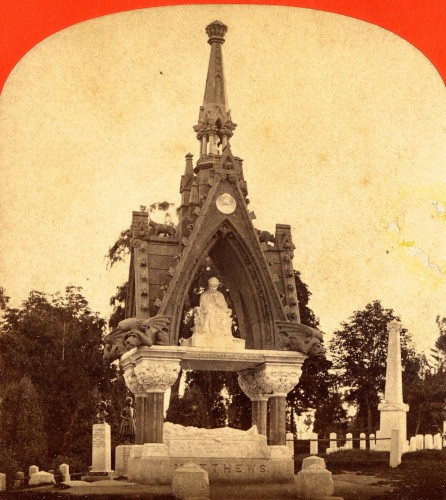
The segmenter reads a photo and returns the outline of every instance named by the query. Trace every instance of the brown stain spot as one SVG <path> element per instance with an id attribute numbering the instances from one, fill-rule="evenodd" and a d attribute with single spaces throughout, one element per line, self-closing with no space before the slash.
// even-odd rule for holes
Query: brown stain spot
<path id="1" fill-rule="evenodd" d="M 319 162 L 328 162 L 329 158 L 327 153 L 319 153 L 317 158 Z"/>
<path id="2" fill-rule="evenodd" d="M 369 187 L 371 184 L 371 180 L 368 178 L 363 178 L 360 180 L 360 184 L 364 187 Z"/>

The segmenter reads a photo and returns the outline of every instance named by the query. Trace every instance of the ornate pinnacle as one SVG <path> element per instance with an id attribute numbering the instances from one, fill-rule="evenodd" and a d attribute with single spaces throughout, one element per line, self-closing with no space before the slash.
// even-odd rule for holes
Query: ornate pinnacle
<path id="1" fill-rule="evenodd" d="M 220 21 L 216 20 L 210 24 L 206 28 L 206 32 L 209 37 L 208 43 L 211 44 L 215 42 L 220 43 L 224 43 L 224 36 L 229 28 L 225 24 Z"/>

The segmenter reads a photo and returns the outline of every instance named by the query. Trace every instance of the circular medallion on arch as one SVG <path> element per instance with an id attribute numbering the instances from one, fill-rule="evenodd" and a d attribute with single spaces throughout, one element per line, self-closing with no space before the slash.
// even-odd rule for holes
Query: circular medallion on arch
<path id="1" fill-rule="evenodd" d="M 235 211 L 236 207 L 236 202 L 232 195 L 228 193 L 223 193 L 223 194 L 219 196 L 216 200 L 216 205 L 218 210 L 222 213 L 227 214 L 231 214 Z"/>

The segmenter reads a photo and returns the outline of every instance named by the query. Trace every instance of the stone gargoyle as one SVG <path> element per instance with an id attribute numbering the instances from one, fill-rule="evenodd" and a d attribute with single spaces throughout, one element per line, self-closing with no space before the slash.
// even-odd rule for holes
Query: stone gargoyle
<path id="1" fill-rule="evenodd" d="M 322 344 L 323 340 L 323 333 L 318 330 L 299 323 L 283 322 L 277 322 L 282 347 L 287 350 L 300 352 L 310 356 L 323 356 L 326 351 Z"/>
<path id="2" fill-rule="evenodd" d="M 111 362 L 121 357 L 123 353 L 135 347 L 139 347 L 144 345 L 149 347 L 153 345 L 169 345 L 169 328 L 170 319 L 168 316 L 158 315 L 151 318 L 127 318 L 118 323 L 117 328 L 105 337 L 103 341 L 105 345 L 103 356 L 105 360 Z"/>

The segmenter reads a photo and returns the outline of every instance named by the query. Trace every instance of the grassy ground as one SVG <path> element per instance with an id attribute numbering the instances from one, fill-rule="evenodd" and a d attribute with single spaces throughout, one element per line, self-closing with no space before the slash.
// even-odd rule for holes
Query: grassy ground
<path id="1" fill-rule="evenodd" d="M 446 450 L 428 450 L 404 454 L 401 463 L 397 468 L 389 468 L 389 453 L 381 452 L 373 452 L 358 450 L 349 450 L 331 454 L 325 457 L 328 470 L 334 473 L 347 472 L 353 472 L 364 475 L 372 475 L 382 478 L 382 484 L 392 482 L 394 487 L 393 493 L 384 494 L 377 498 L 389 500 L 446 500 Z"/>

